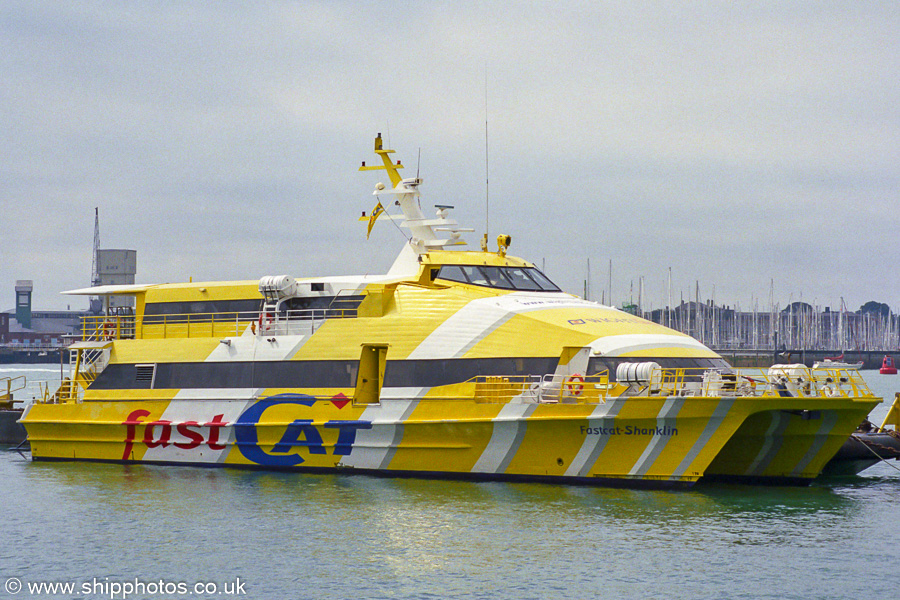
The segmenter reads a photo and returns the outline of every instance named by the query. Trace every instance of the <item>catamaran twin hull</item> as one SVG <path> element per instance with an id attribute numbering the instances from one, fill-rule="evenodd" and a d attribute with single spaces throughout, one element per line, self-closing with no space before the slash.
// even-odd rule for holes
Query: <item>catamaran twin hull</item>
<path id="1" fill-rule="evenodd" d="M 490 384 L 476 396 L 451 398 L 427 389 L 386 389 L 378 404 L 359 404 L 350 399 L 353 389 L 334 392 L 330 397 L 279 390 L 255 399 L 222 400 L 222 390 L 180 391 L 173 398 L 32 405 L 26 419 L 34 459 L 90 460 L 227 466 L 316 471 L 349 470 L 381 474 L 547 480 L 608 485 L 668 487 L 690 485 L 701 479 L 723 479 L 790 484 L 807 483 L 818 474 L 877 401 L 770 396 L 758 397 L 611 397 L 597 403 L 535 402 L 493 394 Z"/>

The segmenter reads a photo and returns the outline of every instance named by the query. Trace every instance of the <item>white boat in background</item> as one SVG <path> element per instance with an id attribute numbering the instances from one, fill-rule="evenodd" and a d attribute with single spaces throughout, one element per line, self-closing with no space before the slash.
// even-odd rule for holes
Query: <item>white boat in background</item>
<path id="1" fill-rule="evenodd" d="M 844 362 L 844 353 L 840 355 L 835 357 L 827 357 L 822 360 L 824 361 L 817 361 L 813 363 L 813 369 L 861 369 L 864 363 L 863 361 L 853 362 Z"/>

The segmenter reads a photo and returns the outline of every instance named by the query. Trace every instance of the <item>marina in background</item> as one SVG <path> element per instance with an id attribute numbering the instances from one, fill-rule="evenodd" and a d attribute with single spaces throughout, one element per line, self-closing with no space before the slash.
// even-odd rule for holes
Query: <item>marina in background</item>
<path id="1" fill-rule="evenodd" d="M 755 365 L 762 366 L 776 362 L 797 362 L 811 366 L 814 362 L 840 356 L 842 361 L 852 363 L 861 361 L 866 369 L 881 367 L 884 355 L 897 352 L 900 347 L 900 315 L 893 314 L 887 305 L 869 302 L 854 313 L 843 307 L 837 311 L 800 302 L 793 302 L 783 309 L 773 303 L 768 310 L 743 311 L 716 305 L 710 301 L 686 302 L 673 309 L 660 309 L 643 313 L 634 304 L 629 307 L 644 317 L 695 337 L 731 360 L 735 366 Z"/>

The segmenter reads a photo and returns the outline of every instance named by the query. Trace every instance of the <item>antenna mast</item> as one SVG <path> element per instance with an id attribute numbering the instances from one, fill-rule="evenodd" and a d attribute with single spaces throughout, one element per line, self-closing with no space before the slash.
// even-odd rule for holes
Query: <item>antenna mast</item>
<path id="1" fill-rule="evenodd" d="M 485 231 L 481 245 L 483 251 L 487 252 L 487 244 L 489 229 L 489 157 L 488 148 L 489 150 L 488 140 L 488 107 L 487 84 L 487 68 L 485 65 L 485 198 L 486 202 L 485 207 Z"/>
<path id="2" fill-rule="evenodd" d="M 99 211 L 98 207 L 95 207 L 95 220 L 94 229 L 93 252 L 92 263 L 91 286 L 96 286 L 100 285 L 99 265 L 100 236 L 99 223 Z"/>
<path id="3" fill-rule="evenodd" d="M 99 231 L 99 209 L 95 206 L 95 217 L 92 259 L 91 287 L 99 286 L 101 282 L 99 271 L 100 234 Z M 99 296 L 91 296 L 89 299 L 89 311 L 94 314 L 99 314 L 101 310 L 102 304 L 101 300 Z"/>

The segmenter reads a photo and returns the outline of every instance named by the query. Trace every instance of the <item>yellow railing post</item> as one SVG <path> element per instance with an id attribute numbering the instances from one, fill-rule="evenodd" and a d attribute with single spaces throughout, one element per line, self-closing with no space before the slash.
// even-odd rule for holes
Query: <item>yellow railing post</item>
<path id="1" fill-rule="evenodd" d="M 883 433 L 888 425 L 893 425 L 895 431 L 900 432 L 900 392 L 897 392 L 893 403 L 890 408 L 879 430 Z"/>

